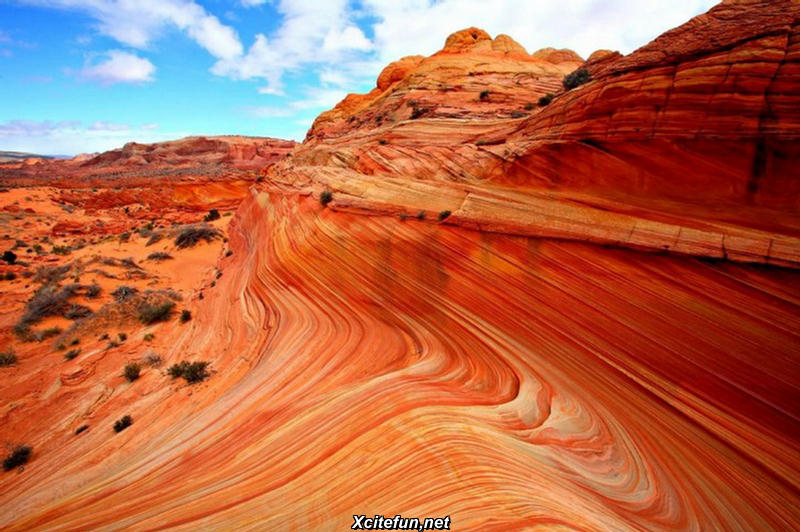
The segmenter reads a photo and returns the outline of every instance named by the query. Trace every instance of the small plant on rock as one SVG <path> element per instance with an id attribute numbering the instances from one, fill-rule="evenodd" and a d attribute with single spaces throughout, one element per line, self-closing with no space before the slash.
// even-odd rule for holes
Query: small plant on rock
<path id="1" fill-rule="evenodd" d="M 131 415 L 126 415 L 121 418 L 115 422 L 113 427 L 115 432 L 118 433 L 126 429 L 131 425 L 133 421 Z"/>
<path id="2" fill-rule="evenodd" d="M 130 382 L 137 380 L 140 376 L 140 368 L 139 364 L 135 363 L 128 363 L 124 368 L 123 374 L 126 379 Z"/>
<path id="3" fill-rule="evenodd" d="M 32 447 L 23 445 L 19 445 L 14 447 L 10 454 L 3 460 L 3 467 L 5 471 L 9 471 L 15 468 L 23 465 L 28 462 L 32 453 Z"/>

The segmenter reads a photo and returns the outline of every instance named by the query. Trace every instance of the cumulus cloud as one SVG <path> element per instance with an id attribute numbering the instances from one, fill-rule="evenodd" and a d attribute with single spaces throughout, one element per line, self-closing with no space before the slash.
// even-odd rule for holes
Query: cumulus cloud
<path id="1" fill-rule="evenodd" d="M 100 61 L 88 64 L 78 73 L 81 78 L 107 85 L 119 83 L 139 83 L 152 81 L 155 70 L 155 66 L 148 60 L 127 52 L 119 50 L 111 50 L 99 56 Z"/>
<path id="2" fill-rule="evenodd" d="M 137 48 L 145 48 L 168 27 L 173 27 L 183 31 L 216 58 L 229 58 L 242 54 L 243 48 L 235 30 L 221 23 L 217 17 L 208 13 L 202 6 L 191 0 L 21 0 L 25 3 L 46 7 L 76 10 L 85 12 L 97 21 L 97 28 L 101 33 L 110 37 L 125 45 Z"/>
<path id="3" fill-rule="evenodd" d="M 79 121 L 48 121 L 12 120 L 0 124 L 0 150 L 19 151 L 49 155 L 72 155 L 83 152 L 98 152 L 117 148 L 131 141 L 147 143 L 163 141 L 186 136 L 186 132 L 157 132 L 158 124 L 144 124 L 139 126 L 101 121 L 86 125 Z"/>

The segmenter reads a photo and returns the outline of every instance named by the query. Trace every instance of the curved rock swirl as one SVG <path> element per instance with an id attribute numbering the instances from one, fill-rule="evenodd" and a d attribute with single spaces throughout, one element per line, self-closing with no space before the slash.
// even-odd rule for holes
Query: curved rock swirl
<path id="1" fill-rule="evenodd" d="M 214 530 L 241 531 L 349 529 L 353 514 L 451 516 L 454 530 L 507 531 L 783 531 L 799 523 L 797 423 L 800 284 L 796 273 L 599 248 L 589 245 L 478 233 L 457 228 L 323 210 L 314 199 L 254 190 L 233 221 L 230 244 L 235 253 L 222 261 L 224 276 L 206 294 L 205 305 L 180 335 L 166 361 L 200 357 L 213 360 L 214 376 L 194 388 L 152 379 L 146 394 L 115 393 L 93 424 L 110 424 L 123 407 L 135 417 L 134 427 L 114 437 L 100 429 L 79 440 L 62 431 L 49 436 L 64 448 L 56 459 L 43 452 L 37 467 L 2 483 L 2 530 Z"/>

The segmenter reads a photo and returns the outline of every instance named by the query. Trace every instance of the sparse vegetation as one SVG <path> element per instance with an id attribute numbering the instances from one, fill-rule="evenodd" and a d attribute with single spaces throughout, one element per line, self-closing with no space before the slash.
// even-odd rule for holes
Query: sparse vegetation
<path id="1" fill-rule="evenodd" d="M 24 445 L 17 445 L 3 461 L 3 467 L 5 471 L 9 471 L 15 468 L 26 464 L 29 460 L 32 453 L 32 447 Z"/>
<path id="2" fill-rule="evenodd" d="M 180 315 L 180 321 L 181 323 L 185 323 L 191 320 L 191 312 L 187 309 L 183 309 Z"/>
<path id="3" fill-rule="evenodd" d="M 124 368 L 123 374 L 126 379 L 130 382 L 137 380 L 140 376 L 140 368 L 139 364 L 135 363 L 128 363 Z"/>
<path id="4" fill-rule="evenodd" d="M 220 218 L 220 215 L 217 209 L 211 209 L 205 216 L 203 221 L 208 222 L 216 220 Z"/>
<path id="5" fill-rule="evenodd" d="M 118 333 L 118 335 L 120 342 L 123 342 L 127 340 L 127 334 L 123 332 Z"/>
<path id="6" fill-rule="evenodd" d="M 319 200 L 321 205 L 323 206 L 327 206 L 332 200 L 333 199 L 332 192 L 328 190 L 324 190 L 320 195 Z"/>
<path id="7" fill-rule="evenodd" d="M 168 375 L 175 379 L 181 377 L 185 379 L 190 384 L 203 381 L 210 375 L 207 370 L 208 362 L 202 361 L 189 362 L 187 361 L 181 361 L 180 363 L 172 365 L 167 371 Z"/>
<path id="8" fill-rule="evenodd" d="M 165 252 L 155 252 L 148 255 L 147 259 L 156 261 L 160 261 L 173 259 L 173 257 L 169 254 Z"/>
<path id="9" fill-rule="evenodd" d="M 378 141 L 379 145 L 385 145 L 387 144 L 387 140 L 385 139 L 379 139 Z"/>
<path id="10" fill-rule="evenodd" d="M 129 299 L 138 293 L 138 291 L 136 288 L 123 285 L 116 288 L 111 294 L 118 302 L 122 302 Z"/>
<path id="11" fill-rule="evenodd" d="M 146 364 L 151 367 L 159 367 L 163 363 L 162 359 L 158 354 L 153 351 L 148 351 L 144 356 L 142 360 Z"/>
<path id="12" fill-rule="evenodd" d="M 14 252 L 10 250 L 7 250 L 3 252 L 2 256 L 2 260 L 6 262 L 7 264 L 11 265 L 15 264 L 17 257 L 17 256 Z"/>
<path id="13" fill-rule="evenodd" d="M 416 218 L 419 220 L 424 220 L 426 216 L 426 212 L 424 210 L 417 212 Z"/>
<path id="14" fill-rule="evenodd" d="M 141 322 L 145 324 L 150 324 L 167 320 L 175 305 L 174 302 L 170 301 L 156 304 L 147 303 L 143 303 L 139 309 L 138 317 Z"/>
<path id="15" fill-rule="evenodd" d="M 127 231 L 120 234 L 119 238 L 120 242 L 127 242 L 130 240 L 130 236 L 131 236 L 130 232 Z"/>
<path id="16" fill-rule="evenodd" d="M 52 253 L 56 255 L 67 255 L 71 253 L 73 249 L 69 246 L 54 246 L 52 249 Z"/>
<path id="17" fill-rule="evenodd" d="M 92 314 L 91 309 L 85 306 L 77 304 L 71 304 L 64 313 L 63 316 L 68 319 L 73 320 L 84 318 Z"/>
<path id="18" fill-rule="evenodd" d="M 417 119 L 425 115 L 428 109 L 424 108 L 415 106 L 413 107 L 412 108 L 412 112 L 410 116 L 411 119 Z"/>
<path id="19" fill-rule="evenodd" d="M 581 67 L 564 77 L 563 81 L 563 85 L 566 90 L 571 90 L 591 80 L 591 73 L 585 68 Z"/>
<path id="20" fill-rule="evenodd" d="M 113 429 L 117 433 L 121 432 L 127 428 L 133 423 L 133 418 L 129 415 L 125 415 L 114 423 Z"/>
<path id="21" fill-rule="evenodd" d="M 163 234 L 159 233 L 153 233 L 145 244 L 145 246 L 149 246 L 154 244 L 158 242 L 163 239 Z"/>
<path id="22" fill-rule="evenodd" d="M 449 210 L 442 210 L 438 215 L 438 219 L 440 222 L 443 221 L 451 215 L 451 211 Z"/>
<path id="23" fill-rule="evenodd" d="M 0 353 L 0 367 L 4 367 L 13 365 L 17 363 L 18 359 L 16 355 L 13 351 L 10 350 Z"/>
<path id="24" fill-rule="evenodd" d="M 490 91 L 488 90 L 482 90 L 479 95 L 479 99 L 482 101 L 486 101 L 488 100 L 490 95 Z"/>
<path id="25" fill-rule="evenodd" d="M 539 98 L 538 102 L 538 106 L 540 107 L 544 107 L 550 104 L 554 96 L 555 95 L 551 93 L 548 93 Z"/>
<path id="26" fill-rule="evenodd" d="M 67 360 L 71 360 L 75 358 L 80 354 L 80 350 L 78 349 L 73 349 L 64 354 L 64 358 Z"/>
<path id="27" fill-rule="evenodd" d="M 206 242 L 210 242 L 214 239 L 219 237 L 219 232 L 215 229 L 209 226 L 202 224 L 199 225 L 187 226 L 182 229 L 176 237 L 174 243 L 179 248 L 185 248 L 192 247 L 197 244 L 200 240 L 205 240 Z"/>
<path id="28" fill-rule="evenodd" d="M 145 342 L 149 342 L 153 340 L 155 336 L 151 333 L 148 333 L 144 335 L 143 339 Z"/>
<path id="29" fill-rule="evenodd" d="M 16 274 L 13 272 L 9 271 L 4 274 L 4 279 L 10 281 L 16 279 Z"/>
<path id="30" fill-rule="evenodd" d="M 86 289 L 86 297 L 93 299 L 99 296 L 101 292 L 101 287 L 96 283 L 91 284 L 93 285 L 88 285 Z"/>

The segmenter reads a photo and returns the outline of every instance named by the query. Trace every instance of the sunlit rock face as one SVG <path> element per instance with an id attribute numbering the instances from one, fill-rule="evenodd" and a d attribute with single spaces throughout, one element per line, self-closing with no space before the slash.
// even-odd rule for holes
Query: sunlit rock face
<path id="1" fill-rule="evenodd" d="M 798 56 L 797 2 L 725 2 L 624 57 L 609 51 L 597 51 L 583 66 L 591 73 L 591 81 L 566 92 L 561 85 L 564 74 L 583 65 L 572 51 L 545 49 L 529 55 L 500 36 L 493 40 L 482 30 L 470 29 L 455 33 L 440 52 L 428 58 L 407 58 L 402 69 L 390 64 L 393 84 L 379 78 L 378 87 L 366 95 L 352 95 L 317 120 L 297 153 L 268 170 L 269 178 L 310 190 L 326 187 L 338 191 L 339 206 L 413 215 L 420 210 L 451 211 L 450 223 L 508 233 L 573 239 L 650 250 L 792 266 L 798 265 L 800 194 L 798 137 L 800 130 L 800 84 Z M 539 105 L 540 96 L 556 93 L 549 105 Z"/>
<path id="2" fill-rule="evenodd" d="M 568 92 L 559 89 L 563 76 L 585 63 L 568 51 L 547 49 L 529 54 L 511 39 L 472 28 L 455 33 L 432 58 L 408 57 L 384 69 L 372 93 L 351 96 L 316 120 L 306 142 L 251 181 L 233 216 L 214 221 L 226 237 L 184 253 L 162 244 L 176 259 L 148 267 L 141 287 L 179 284 L 193 319 L 150 326 L 127 324 L 128 341 L 112 350 L 96 339 L 102 328 L 81 339 L 82 355 L 66 364 L 50 343 L 18 343 L 9 332 L 28 293 L 20 281 L 1 301 L 0 341 L 15 344 L 20 361 L 0 371 L 0 441 L 30 443 L 35 451 L 22 472 L 0 474 L 0 529 L 11 531 L 337 531 L 351 528 L 354 514 L 450 518 L 452 531 L 785 532 L 800 527 L 799 387 L 800 319 L 797 172 L 788 165 L 797 146 L 796 106 L 776 104 L 755 130 L 746 88 L 793 102 L 796 2 L 730 2 L 624 57 L 603 50 L 585 62 L 594 79 Z M 57 200 L 81 208 L 73 215 L 51 205 L 41 210 L 68 232 L 93 209 L 119 224 L 139 215 L 131 194 L 65 190 Z M 159 211 L 182 222 L 193 211 L 184 205 L 232 205 L 226 175 L 168 196 Z M 192 385 L 165 375 L 167 366 L 186 359 L 210 361 L 211 377 Z M 734 49 L 786 36 L 785 58 L 776 64 Z M 729 95 L 715 117 L 741 123 L 733 133 L 699 114 L 698 96 Z M 126 383 L 120 368 L 156 348 L 164 366 L 145 368 L 137 381 Z M 756 189 L 739 190 L 738 156 L 765 164 Z M 718 78 L 687 63 L 717 64 L 726 53 L 735 89 L 725 93 Z M 688 85 L 705 87 L 692 98 L 658 72 L 687 68 Z M 643 101 L 657 93 L 665 102 L 662 122 Z M 138 260 L 146 248 L 133 236 L 133 244 L 114 244 Z M 132 426 L 116 435 L 111 427 L 124 413 L 133 416 Z M 159 194 L 140 184 L 136 196 L 155 205 Z M 538 107 L 538 96 L 557 92 L 550 105 Z M 17 214 L 28 206 L 20 200 L 2 211 Z M 770 90 L 760 84 L 767 71 L 775 76 Z M 613 113 L 600 95 L 619 100 Z M 332 193 L 326 208 L 319 201 L 322 190 Z M 763 140 L 760 156 L 746 147 Z"/>

